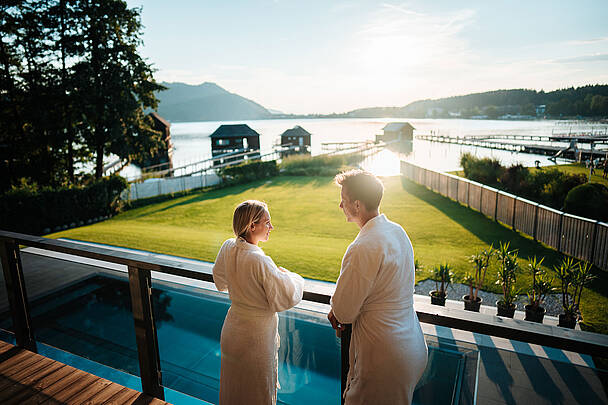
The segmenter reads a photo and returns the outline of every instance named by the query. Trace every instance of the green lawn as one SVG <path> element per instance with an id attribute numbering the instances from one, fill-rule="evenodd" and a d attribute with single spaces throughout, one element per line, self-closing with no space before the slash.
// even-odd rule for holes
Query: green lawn
<path id="1" fill-rule="evenodd" d="M 342 254 L 358 232 L 356 225 L 346 222 L 339 206 L 339 190 L 328 177 L 279 177 L 269 180 L 196 194 L 126 211 L 107 221 L 50 235 L 54 238 L 65 237 L 213 261 L 223 241 L 231 236 L 231 218 L 234 207 L 244 199 L 259 199 L 268 202 L 275 229 L 269 242 L 261 245 L 276 263 L 309 278 L 333 281 L 337 280 Z M 545 246 L 506 228 L 478 213 L 412 182 L 395 177 L 384 179 L 386 190 L 381 209 L 390 219 L 402 225 L 412 240 L 416 256 L 426 269 L 418 275 L 417 280 L 428 278 L 431 267 L 445 261 L 452 264 L 459 278 L 471 267 L 467 260 L 468 256 L 499 241 L 510 241 L 512 248 L 519 249 L 522 265 L 527 265 L 526 257 L 534 255 L 545 257 L 545 264 L 549 267 L 561 261 L 562 255 Z M 602 277 L 589 289 L 584 292 L 582 310 L 586 322 L 608 333 L 608 295 L 606 279 Z M 486 281 L 485 289 L 498 292 L 498 286 L 494 285 L 496 269 L 492 268 Z M 518 278 L 518 285 L 523 288 L 530 284 L 530 277 L 523 270 Z"/>
<path id="2" fill-rule="evenodd" d="M 567 173 L 578 174 L 584 174 L 587 178 L 589 174 L 589 169 L 583 164 L 573 163 L 575 164 L 571 164 L 561 165 L 556 166 L 559 170 Z M 591 182 L 601 183 L 608 187 L 608 178 L 602 178 L 603 167 L 595 170 L 595 173 L 591 177 Z"/>

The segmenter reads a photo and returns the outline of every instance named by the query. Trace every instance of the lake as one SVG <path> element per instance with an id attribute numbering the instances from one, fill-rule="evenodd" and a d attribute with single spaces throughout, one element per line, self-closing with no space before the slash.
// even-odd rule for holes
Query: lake
<path id="1" fill-rule="evenodd" d="M 173 158 L 175 167 L 209 158 L 211 154 L 211 144 L 209 136 L 222 124 L 246 124 L 259 133 L 262 154 L 270 152 L 282 133 L 298 124 L 312 134 L 312 155 L 321 154 L 321 143 L 374 140 L 376 134 L 382 134 L 382 129 L 388 122 L 408 122 L 416 128 L 414 134 L 428 134 L 432 131 L 437 134 L 455 136 L 475 135 L 551 135 L 558 121 L 548 120 L 515 121 L 501 120 L 427 119 L 382 118 L 373 119 L 339 118 L 341 119 L 292 119 L 196 122 L 182 123 L 173 123 L 171 127 L 172 140 L 175 148 Z M 444 171 L 459 170 L 459 157 L 462 152 L 470 152 L 477 156 L 498 158 L 505 165 L 520 163 L 532 167 L 537 159 L 544 166 L 554 164 L 546 156 L 527 154 L 473 147 L 414 140 L 411 154 L 397 154 L 386 150 L 365 161 L 363 166 L 379 175 L 399 175 L 399 160 L 403 159 L 428 168 Z M 129 177 L 137 169 L 131 168 L 125 174 Z M 565 129 L 564 121 L 560 121 L 559 129 Z M 558 159 L 557 163 L 563 163 L 568 161 Z"/>

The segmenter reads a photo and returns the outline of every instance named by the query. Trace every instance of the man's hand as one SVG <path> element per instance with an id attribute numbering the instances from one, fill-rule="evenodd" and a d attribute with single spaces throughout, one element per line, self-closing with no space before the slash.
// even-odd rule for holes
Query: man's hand
<path id="1" fill-rule="evenodd" d="M 330 322 L 332 326 L 332 328 L 336 330 L 336 336 L 340 338 L 341 332 L 341 331 L 345 329 L 345 326 L 340 323 L 339 322 L 335 316 L 332 309 L 330 311 L 327 316 L 327 317 Z"/>

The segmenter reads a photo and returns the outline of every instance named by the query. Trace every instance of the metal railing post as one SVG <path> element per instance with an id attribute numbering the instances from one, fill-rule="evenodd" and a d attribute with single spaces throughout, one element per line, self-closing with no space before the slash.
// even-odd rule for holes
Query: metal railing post
<path id="1" fill-rule="evenodd" d="M 538 219 L 538 213 L 540 204 L 536 203 L 538 204 L 535 204 L 534 218 L 533 229 L 533 238 L 536 242 L 537 239 L 537 235 Z"/>
<path id="2" fill-rule="evenodd" d="M 159 399 L 164 400 L 164 391 L 162 385 L 162 378 L 158 342 L 153 314 L 152 303 L 151 275 L 149 270 L 128 266 L 129 280 L 129 284 L 138 353 L 142 388 L 142 392 Z"/>
<path id="3" fill-rule="evenodd" d="M 33 331 L 24 279 L 23 273 L 23 269 L 20 257 L 19 246 L 15 241 L 9 240 L 0 241 L 0 252 L 3 271 L 15 336 L 17 346 L 38 353 Z"/>
<path id="4" fill-rule="evenodd" d="M 499 193 L 496 189 L 495 194 L 495 202 L 494 217 L 494 221 L 498 222 L 497 221 L 497 217 L 498 205 Z"/>
<path id="5" fill-rule="evenodd" d="M 598 220 L 596 221 L 595 221 L 592 233 L 590 250 L 589 257 L 589 262 L 593 264 L 594 264 L 595 258 L 595 254 L 596 250 L 595 249 L 597 234 L 598 229 L 600 221 Z"/>
<path id="6" fill-rule="evenodd" d="M 340 334 L 341 342 L 341 404 L 343 405 L 345 400 L 344 393 L 347 387 L 348 383 L 347 379 L 350 366 L 349 363 L 350 341 L 351 341 L 352 326 L 351 324 L 347 324 Z"/>
<path id="7" fill-rule="evenodd" d="M 517 198 L 516 196 L 513 200 L 512 215 L 512 222 L 511 227 L 512 225 L 512 230 L 516 231 L 515 223 L 516 219 L 516 206 Z"/>
<path id="8" fill-rule="evenodd" d="M 560 218 L 558 234 L 558 244 L 557 248 L 558 252 L 562 252 L 561 247 L 562 249 L 562 244 L 563 234 L 562 236 L 563 230 L 563 224 L 564 212 L 560 212 Z"/>

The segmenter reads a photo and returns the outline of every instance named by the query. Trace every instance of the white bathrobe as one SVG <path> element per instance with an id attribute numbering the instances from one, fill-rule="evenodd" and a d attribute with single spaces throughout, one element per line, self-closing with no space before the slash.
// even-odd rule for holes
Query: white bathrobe
<path id="1" fill-rule="evenodd" d="M 382 214 L 368 221 L 348 248 L 343 258 L 341 271 L 331 303 L 334 314 L 340 323 L 353 325 L 349 359 L 350 367 L 347 386 L 343 394 L 346 404 L 410 404 L 415 386 L 425 370 L 428 352 L 427 347 L 413 304 L 415 275 L 413 247 L 407 235 L 401 226 L 390 221 Z"/>
<path id="2" fill-rule="evenodd" d="M 213 268 L 214 283 L 219 291 L 228 290 L 231 304 L 222 329 L 221 340 L 220 404 L 275 404 L 278 384 L 278 354 L 279 342 L 277 313 L 295 306 L 302 298 L 304 280 L 295 273 L 280 271 L 270 257 L 266 256 L 261 248 L 239 238 L 228 240 L 222 245 Z"/>

